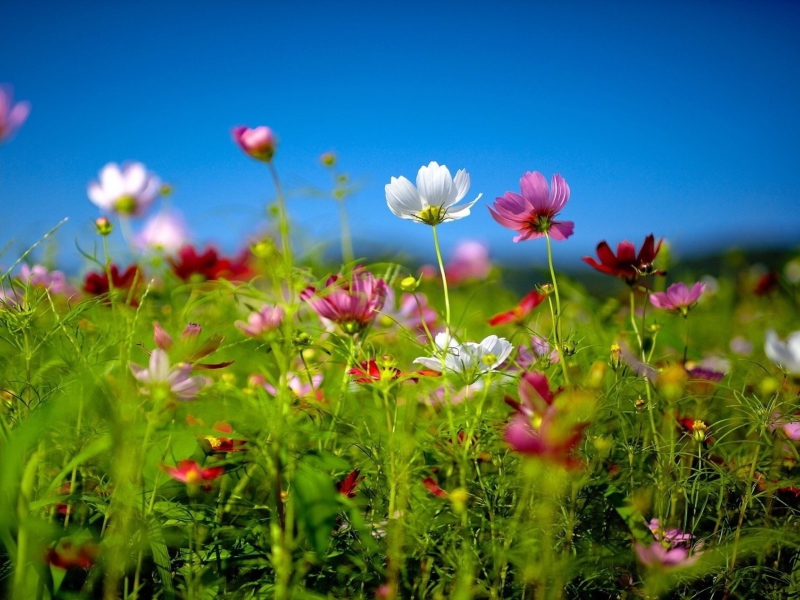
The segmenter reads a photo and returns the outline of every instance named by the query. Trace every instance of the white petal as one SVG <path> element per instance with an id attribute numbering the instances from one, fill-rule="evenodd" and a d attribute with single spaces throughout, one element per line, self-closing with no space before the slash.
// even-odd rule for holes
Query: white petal
<path id="1" fill-rule="evenodd" d="M 417 176 L 417 189 L 422 200 L 425 205 L 434 206 L 444 206 L 448 202 L 453 183 L 450 173 L 446 166 L 439 166 L 436 162 L 432 162 L 426 167 L 424 166 L 420 168 Z"/>
<path id="2" fill-rule="evenodd" d="M 451 204 L 453 204 L 463 199 L 470 187 L 470 177 L 465 169 L 460 169 L 457 173 L 454 179 L 454 186 L 455 198 Z"/>
<path id="3" fill-rule="evenodd" d="M 423 365 L 423 366 L 432 370 L 441 372 L 442 368 L 442 363 L 441 359 L 429 357 L 421 357 L 414 360 L 413 363 Z"/>
<path id="4" fill-rule="evenodd" d="M 443 222 L 447 222 L 463 218 L 470 215 L 470 210 L 473 205 L 481 198 L 482 194 L 480 194 L 476 199 L 469 203 L 465 205 L 461 206 L 454 210 L 452 209 L 448 209 L 444 218 Z"/>
<path id="5" fill-rule="evenodd" d="M 117 164 L 113 163 L 109 163 L 103 167 L 100 173 L 100 183 L 107 197 L 112 200 L 116 200 L 125 193 L 124 182 L 122 175 Z"/>
<path id="6" fill-rule="evenodd" d="M 164 382 L 168 381 L 169 373 L 169 359 L 167 353 L 161 349 L 156 349 L 151 354 L 149 363 L 150 381 L 155 382 Z"/>
<path id="7" fill-rule="evenodd" d="M 147 173 L 144 165 L 138 162 L 127 165 L 123 173 L 124 187 L 124 194 L 136 197 L 140 194 L 145 187 L 147 182 Z"/>
<path id="8" fill-rule="evenodd" d="M 113 205 L 113 201 L 109 199 L 100 184 L 96 182 L 92 182 L 87 189 L 87 195 L 92 202 L 99 207 L 105 210 L 110 209 Z"/>
<path id="9" fill-rule="evenodd" d="M 418 193 L 416 189 L 410 181 L 406 178 L 401 176 L 400 178 L 392 177 L 390 183 L 385 186 L 385 193 L 388 207 L 397 216 L 404 218 L 415 218 L 418 213 L 422 210 L 423 206 Z"/>

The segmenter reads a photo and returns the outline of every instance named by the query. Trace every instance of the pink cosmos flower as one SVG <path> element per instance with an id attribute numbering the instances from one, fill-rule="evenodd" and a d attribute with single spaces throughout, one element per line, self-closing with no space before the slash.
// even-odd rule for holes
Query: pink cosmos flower
<path id="1" fill-rule="evenodd" d="M 99 173 L 99 182 L 91 182 L 86 190 L 90 201 L 105 211 L 111 211 L 127 215 L 140 215 L 154 202 L 161 189 L 161 181 L 156 175 L 146 170 L 144 164 L 137 162 L 123 164 L 121 168 L 115 163 L 107 163 Z"/>
<path id="2" fill-rule="evenodd" d="M 670 285 L 665 292 L 657 292 L 650 295 L 650 302 L 656 307 L 677 312 L 685 316 L 696 303 L 706 288 L 706 284 L 701 282 L 697 282 L 689 289 L 685 283 L 680 282 Z"/>
<path id="3" fill-rule="evenodd" d="M 313 375 L 310 382 L 307 375 L 300 376 L 292 372 L 287 372 L 287 386 L 292 393 L 298 398 L 305 398 L 310 396 L 321 397 L 320 387 L 323 380 L 323 375 L 318 373 Z M 277 396 L 278 392 L 275 386 L 265 381 L 262 385 L 267 392 L 273 396 Z"/>
<path id="4" fill-rule="evenodd" d="M 169 359 L 165 350 L 157 349 L 151 353 L 148 368 L 144 367 L 132 362 L 129 365 L 134 377 L 139 381 L 148 385 L 143 391 L 150 394 L 153 387 L 162 386 L 179 399 L 184 401 L 193 400 L 202 389 L 212 382 L 207 378 L 200 376 L 191 377 L 192 365 L 188 363 L 182 363 L 170 368 Z"/>
<path id="5" fill-rule="evenodd" d="M 260 310 L 249 315 L 247 323 L 240 321 L 236 321 L 235 325 L 246 335 L 253 337 L 257 337 L 270 332 L 274 331 L 280 327 L 285 316 L 284 308 L 267 304 L 263 306 Z"/>
<path id="6" fill-rule="evenodd" d="M 692 565 L 697 561 L 699 554 L 689 555 L 689 548 L 681 547 L 668 548 L 663 546 L 661 542 L 655 541 L 649 546 L 645 546 L 641 544 L 636 544 L 635 549 L 637 556 L 642 564 L 649 567 L 684 567 Z"/>
<path id="7" fill-rule="evenodd" d="M 243 151 L 253 158 L 267 163 L 271 161 L 275 151 L 277 142 L 275 135 L 269 127 L 261 126 L 252 129 L 245 126 L 237 126 L 232 129 L 232 136 L 234 140 L 240 147 Z"/>
<path id="8" fill-rule="evenodd" d="M 770 429 L 774 431 L 781 428 L 782 431 L 789 440 L 796 441 L 800 440 L 800 420 L 790 420 L 785 417 L 783 417 L 778 413 L 774 413 L 772 416 L 772 421 L 770 424 Z M 800 414 L 792 415 L 795 419 L 800 418 Z"/>
<path id="9" fill-rule="evenodd" d="M 189 459 L 185 459 L 178 462 L 177 467 L 170 467 L 162 464 L 162 469 L 171 477 L 190 486 L 196 486 L 200 485 L 207 490 L 211 488 L 211 482 L 225 473 L 224 467 L 216 467 L 202 468 L 196 461 Z"/>
<path id="10" fill-rule="evenodd" d="M 143 228 L 136 238 L 136 244 L 141 250 L 152 249 L 163 251 L 169 253 L 175 253 L 189 242 L 188 232 L 184 221 L 179 212 L 172 210 L 163 210 L 156 215 L 147 220 Z"/>
<path id="11" fill-rule="evenodd" d="M 517 242 L 549 235 L 554 241 L 562 241 L 573 235 L 574 223 L 570 221 L 554 221 L 555 217 L 564 207 L 569 199 L 570 191 L 566 182 L 559 174 L 553 175 L 551 187 L 549 190 L 546 180 L 540 172 L 526 172 L 520 180 L 521 194 L 506 192 L 503 197 L 498 197 L 493 206 L 488 208 L 494 219 L 500 224 L 519 233 L 512 241 Z"/>
<path id="12" fill-rule="evenodd" d="M 21 268 L 20 275 L 21 279 L 31 285 L 46 288 L 53 294 L 73 295 L 78 291 L 68 282 L 64 273 L 57 271 L 50 271 L 45 267 L 41 265 L 35 265 L 31 267 L 25 264 Z"/>
<path id="13" fill-rule="evenodd" d="M 26 120 L 30 112 L 30 104 L 27 102 L 20 102 L 12 106 L 13 102 L 13 90 L 11 86 L 0 83 L 0 143 L 12 137 L 13 135 Z"/>
<path id="14" fill-rule="evenodd" d="M 527 369 L 546 357 L 550 364 L 558 362 L 560 358 L 557 349 L 552 347 L 546 339 L 534 334 L 531 338 L 530 346 L 522 345 L 518 347 L 517 362 L 522 369 Z"/>
<path id="15" fill-rule="evenodd" d="M 462 240 L 455 248 L 451 261 L 445 267 L 446 276 L 450 284 L 455 285 L 468 281 L 484 280 L 489 274 L 492 266 L 490 261 L 488 248 L 479 241 L 471 240 Z"/>
<path id="16" fill-rule="evenodd" d="M 659 519 L 653 517 L 648 525 L 656 540 L 661 541 L 665 541 L 672 546 L 680 546 L 689 547 L 694 536 L 679 529 L 675 528 L 665 530 L 661 528 Z"/>
<path id="17" fill-rule="evenodd" d="M 310 286 L 300 293 L 301 299 L 307 302 L 319 316 L 339 324 L 346 333 L 353 334 L 358 333 L 368 326 L 383 307 L 387 292 L 387 286 L 383 279 L 377 278 L 371 273 L 362 269 L 355 269 L 348 279 L 340 275 L 331 276 L 326 282 L 325 288 L 318 295 L 316 287 Z"/>
<path id="18" fill-rule="evenodd" d="M 393 289 L 387 287 L 384 305 L 380 312 L 379 322 L 381 326 L 390 327 L 398 326 L 409 330 L 421 335 L 425 335 L 424 322 L 430 332 L 436 327 L 437 313 L 432 307 L 428 305 L 426 296 L 421 293 L 404 293 L 401 297 L 399 306 L 396 306 L 395 293 Z"/>

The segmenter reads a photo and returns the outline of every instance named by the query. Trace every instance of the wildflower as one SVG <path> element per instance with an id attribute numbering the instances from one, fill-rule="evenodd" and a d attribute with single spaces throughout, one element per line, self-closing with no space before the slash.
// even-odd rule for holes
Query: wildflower
<path id="1" fill-rule="evenodd" d="M 249 315 L 247 323 L 240 321 L 236 321 L 235 325 L 246 335 L 252 337 L 257 337 L 276 330 L 280 328 L 286 313 L 280 306 L 267 304 L 263 306 L 257 312 L 253 312 Z"/>
<path id="2" fill-rule="evenodd" d="M 436 325 L 437 313 L 427 302 L 426 296 L 421 293 L 416 294 L 404 293 L 400 299 L 400 304 L 396 308 L 395 293 L 393 289 L 387 287 L 385 301 L 378 321 L 380 325 L 387 327 L 398 326 L 409 330 L 421 336 L 425 334 L 425 326 L 430 332 Z"/>
<path id="3" fill-rule="evenodd" d="M 751 354 L 753 350 L 753 344 L 742 336 L 737 336 L 732 338 L 730 342 L 730 348 L 733 353 L 739 354 L 743 356 L 747 356 Z"/>
<path id="4" fill-rule="evenodd" d="M 210 246 L 200 253 L 191 245 L 186 245 L 179 249 L 177 258 L 167 258 L 176 276 L 185 281 L 203 281 L 224 278 L 230 280 L 249 280 L 254 274 L 248 264 L 248 256 L 246 252 L 235 258 L 231 259 L 220 257 L 216 249 Z"/>
<path id="5" fill-rule="evenodd" d="M 774 330 L 768 330 L 765 342 L 765 353 L 769 359 L 787 373 L 793 376 L 800 376 L 800 331 L 792 333 L 786 342 L 781 341 Z"/>
<path id="6" fill-rule="evenodd" d="M 549 341 L 535 334 L 531 336 L 529 345 L 519 345 L 517 353 L 517 365 L 524 370 L 538 364 L 545 366 L 558 362 L 560 359 L 557 349 L 551 346 Z"/>
<path id="7" fill-rule="evenodd" d="M 416 187 L 406 178 L 402 176 L 398 178 L 392 177 L 390 183 L 385 186 L 385 193 L 388 207 L 396 216 L 433 226 L 468 216 L 471 208 L 482 195 L 466 205 L 453 209 L 454 205 L 464 198 L 470 186 L 470 177 L 464 169 L 459 170 L 454 179 L 447 167 L 432 160 L 427 166 L 420 167 L 416 180 Z"/>
<path id="8" fill-rule="evenodd" d="M 106 237 L 112 233 L 113 229 L 113 225 L 109 219 L 105 216 L 101 216 L 95 220 L 95 229 L 98 234 L 103 237 Z"/>
<path id="9" fill-rule="evenodd" d="M 707 382 L 718 382 L 722 380 L 730 367 L 728 361 L 711 357 L 705 359 L 699 363 L 690 362 L 684 363 L 684 368 L 689 378 Z"/>
<path id="10" fill-rule="evenodd" d="M 759 277 L 753 289 L 753 293 L 757 296 L 767 296 L 778 289 L 780 284 L 779 274 L 773 270 L 771 270 Z"/>
<path id="11" fill-rule="evenodd" d="M 176 480 L 184 483 L 191 487 L 202 486 L 205 490 L 210 490 L 214 480 L 223 475 L 225 471 L 224 467 L 214 467 L 202 468 L 194 460 L 188 459 L 184 459 L 179 461 L 176 467 L 170 467 L 163 464 L 161 468 L 171 477 Z"/>
<path id="12" fill-rule="evenodd" d="M 219 369 L 229 366 L 233 361 L 211 364 L 197 362 L 216 351 L 224 340 L 224 335 L 214 334 L 204 341 L 199 341 L 199 337 L 202 331 L 202 326 L 189 322 L 180 335 L 177 347 L 173 354 L 177 354 L 183 362 L 192 363 L 195 369 Z M 175 343 L 173 339 L 158 322 L 155 321 L 153 338 L 157 348 L 166 351 L 172 350 Z"/>
<path id="13" fill-rule="evenodd" d="M 121 167 L 115 163 L 107 163 L 100 172 L 99 181 L 90 183 L 87 190 L 88 197 L 96 205 L 104 211 L 111 211 L 126 215 L 140 215 L 154 202 L 161 189 L 161 181 L 156 175 L 147 171 L 145 166 L 140 162 L 125 163 Z"/>
<path id="14" fill-rule="evenodd" d="M 234 140 L 246 154 L 257 160 L 269 163 L 272 159 L 275 152 L 277 141 L 275 135 L 269 127 L 261 126 L 252 129 L 245 126 L 237 126 L 232 129 L 232 136 Z"/>
<path id="15" fill-rule="evenodd" d="M 769 428 L 773 431 L 780 429 L 789 440 L 796 441 L 800 440 L 800 420 L 789 420 L 776 413 L 772 415 L 772 421 Z M 796 414 L 792 416 L 797 419 L 800 415 Z"/>
<path id="16" fill-rule="evenodd" d="M 486 338 L 481 343 L 468 342 L 460 344 L 447 332 L 441 332 L 435 336 L 435 344 L 442 356 L 426 357 L 421 357 L 412 361 L 435 371 L 443 370 L 468 376 L 468 377 L 479 376 L 497 369 L 509 356 L 513 347 L 506 339 L 493 335 Z"/>
<path id="17" fill-rule="evenodd" d="M 713 438 L 709 436 L 709 426 L 707 422 L 703 420 L 690 417 L 680 417 L 676 415 L 675 417 L 680 429 L 686 434 L 691 436 L 696 442 L 714 442 Z"/>
<path id="18" fill-rule="evenodd" d="M 488 323 L 492 326 L 496 326 L 509 323 L 513 323 L 520 326 L 523 326 L 528 315 L 547 298 L 547 295 L 542 293 L 538 290 L 533 290 L 523 297 L 519 304 L 511 310 L 503 313 L 498 314 L 489 319 Z"/>
<path id="19" fill-rule="evenodd" d="M 489 257 L 488 249 L 483 243 L 473 240 L 462 240 L 455 247 L 452 258 L 445 267 L 445 272 L 448 282 L 452 285 L 457 285 L 464 282 L 482 280 L 489 276 L 492 267 Z"/>
<path id="20" fill-rule="evenodd" d="M 317 399 L 321 399 L 322 395 L 320 389 L 323 379 L 323 375 L 318 373 L 310 377 L 310 382 L 308 375 L 302 378 L 298 375 L 290 371 L 286 375 L 288 389 L 298 398 L 304 398 L 314 395 Z M 265 390 L 273 396 L 278 396 L 277 388 L 268 382 L 263 382 L 262 385 Z"/>
<path id="21" fill-rule="evenodd" d="M 22 265 L 20 275 L 21 279 L 31 285 L 45 288 L 54 294 L 72 295 L 77 292 L 67 280 L 65 275 L 60 271 L 50 271 L 45 267 L 41 265 L 35 265 L 30 267 L 26 264 Z"/>
<path id="22" fill-rule="evenodd" d="M 364 480 L 364 477 L 359 477 L 360 473 L 360 469 L 355 469 L 346 476 L 345 479 L 339 481 L 335 484 L 338 492 L 348 498 L 354 498 L 357 494 L 355 490 L 356 486 L 362 481 Z"/>
<path id="23" fill-rule="evenodd" d="M 132 296 L 131 290 L 135 291 L 135 287 L 141 282 L 141 273 L 137 265 L 131 265 L 121 273 L 115 264 L 111 264 L 107 272 L 103 271 L 99 272 L 89 272 L 86 276 L 84 282 L 83 290 L 87 293 L 93 296 L 98 296 L 110 293 L 112 286 L 115 291 L 123 291 L 125 299 Z M 135 300 L 131 299 L 131 304 L 136 304 Z M 109 272 L 111 277 L 109 282 Z"/>
<path id="24" fill-rule="evenodd" d="M 642 275 L 665 275 L 665 272 L 654 269 L 653 264 L 661 246 L 663 240 L 659 240 L 656 245 L 653 234 L 649 234 L 646 238 L 638 254 L 633 243 L 626 240 L 618 244 L 616 256 L 606 241 L 601 241 L 596 248 L 599 264 L 593 257 L 583 257 L 584 261 L 597 270 L 606 274 L 624 279 L 628 285 L 634 285 Z"/>
<path id="25" fill-rule="evenodd" d="M 200 376 L 191 377 L 192 365 L 187 363 L 182 363 L 170 368 L 169 359 L 166 352 L 159 348 L 151 353 L 148 367 L 146 368 L 132 362 L 129 366 L 135 378 L 142 383 L 148 384 L 150 388 L 142 389 L 147 393 L 153 393 L 160 388 L 167 393 L 173 393 L 178 399 L 186 401 L 193 400 L 202 389 L 211 383 L 210 379 Z"/>
<path id="26" fill-rule="evenodd" d="M 171 210 L 163 210 L 148 220 L 136 238 L 136 245 L 141 249 L 153 249 L 171 253 L 176 252 L 188 242 L 188 233 L 183 219 L 177 211 Z"/>
<path id="27" fill-rule="evenodd" d="M 440 498 L 447 498 L 449 495 L 445 490 L 441 488 L 435 480 L 431 477 L 427 477 L 422 480 L 423 486 L 433 495 Z"/>
<path id="28" fill-rule="evenodd" d="M 657 292 L 650 295 L 650 301 L 655 307 L 680 313 L 685 317 L 691 308 L 696 304 L 706 287 L 705 283 L 699 282 L 695 283 L 690 289 L 683 282 L 670 285 L 665 292 Z"/>
<path id="29" fill-rule="evenodd" d="M 686 567 L 695 563 L 699 556 L 698 552 L 691 556 L 689 549 L 681 546 L 671 548 L 665 547 L 660 541 L 655 541 L 649 546 L 636 543 L 635 550 L 638 558 L 643 565 L 650 567 L 661 567 L 665 568 L 674 567 Z"/>
<path id="30" fill-rule="evenodd" d="M 30 112 L 30 103 L 23 101 L 13 105 L 13 89 L 8 85 L 0 85 L 0 143 L 11 138 L 26 120 Z"/>
<path id="31" fill-rule="evenodd" d="M 570 191 L 566 181 L 558 174 L 553 176 L 550 190 L 543 175 L 538 172 L 526 172 L 520 180 L 521 194 L 506 192 L 503 197 L 499 197 L 489 210 L 495 220 L 504 227 L 517 231 L 519 235 L 514 238 L 514 243 L 549 235 L 553 240 L 562 241 L 573 235 L 574 223 L 569 221 L 554 221 L 555 217 L 564 207 L 569 199 Z"/>
<path id="32" fill-rule="evenodd" d="M 301 299 L 307 302 L 319 316 L 339 324 L 346 333 L 353 334 L 358 333 L 368 326 L 383 307 L 387 293 L 387 286 L 383 279 L 375 278 L 373 274 L 363 269 L 355 269 L 349 279 L 336 275 L 328 278 L 322 295 L 317 295 L 317 289 L 310 285 L 300 295 Z"/>
<path id="33" fill-rule="evenodd" d="M 82 544 L 79 546 L 68 540 L 62 542 L 59 546 L 49 548 L 45 556 L 45 562 L 50 565 L 57 568 L 66 570 L 72 568 L 89 569 L 95 562 L 99 553 L 99 549 L 97 545 L 91 542 Z"/>
<path id="34" fill-rule="evenodd" d="M 541 414 L 527 415 L 519 411 L 512 419 L 506 429 L 505 436 L 506 441 L 513 450 L 522 454 L 538 457 L 547 461 L 559 464 L 567 468 L 576 468 L 580 462 L 572 455 L 581 440 L 583 431 L 588 424 L 583 423 L 571 426 L 566 426 L 561 421 L 561 411 L 554 406 L 550 406 Z"/>

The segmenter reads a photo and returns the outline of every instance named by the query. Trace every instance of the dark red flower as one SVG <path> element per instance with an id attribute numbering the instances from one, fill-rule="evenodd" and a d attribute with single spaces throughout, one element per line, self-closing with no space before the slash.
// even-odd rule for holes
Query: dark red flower
<path id="1" fill-rule="evenodd" d="M 533 290 L 524 297 L 516 307 L 509 311 L 493 316 L 488 322 L 490 325 L 495 326 L 508 323 L 515 323 L 519 325 L 524 325 L 525 318 L 539 305 L 547 298 L 547 294 L 541 292 L 537 290 Z"/>
<path id="2" fill-rule="evenodd" d="M 80 546 L 75 546 L 71 541 L 64 541 L 57 547 L 52 547 L 48 549 L 45 557 L 45 561 L 52 566 L 62 569 L 68 569 L 76 567 L 84 569 L 90 568 L 94 563 L 99 553 L 99 549 L 94 543 L 87 543 Z"/>
<path id="3" fill-rule="evenodd" d="M 214 280 L 222 278 L 230 280 L 249 280 L 255 274 L 248 264 L 249 253 L 245 252 L 235 258 L 231 259 L 220 256 L 215 248 L 208 246 L 201 254 L 191 245 L 186 245 L 179 250 L 177 257 L 168 259 L 173 268 L 173 272 L 184 281 L 195 280 Z"/>
<path id="4" fill-rule="evenodd" d="M 111 283 L 115 291 L 122 292 L 124 300 L 130 298 L 130 303 L 135 306 L 137 302 L 134 297 L 135 293 L 135 288 L 144 280 L 138 266 L 134 265 L 129 266 L 126 270 L 120 273 L 119 269 L 115 264 L 111 264 L 109 268 L 108 273 L 104 271 L 90 272 L 86 275 L 83 288 L 85 292 L 93 296 L 99 296 L 107 294 L 111 291 L 108 274 L 110 273 L 111 277 Z"/>
<path id="5" fill-rule="evenodd" d="M 771 270 L 759 278 L 753 290 L 753 293 L 758 296 L 766 296 L 778 289 L 780 281 L 778 273 L 772 270 Z"/>
<path id="6" fill-rule="evenodd" d="M 446 498 L 450 495 L 446 491 L 441 488 L 434 479 L 430 477 L 426 477 L 422 482 L 422 483 L 431 494 L 437 497 L 442 498 Z"/>
<path id="7" fill-rule="evenodd" d="M 643 275 L 664 275 L 665 272 L 654 269 L 653 264 L 660 249 L 663 240 L 659 240 L 656 245 L 653 234 L 649 234 L 646 238 L 637 256 L 634 244 L 626 240 L 618 244 L 616 256 L 604 240 L 597 245 L 596 251 L 600 262 L 591 257 L 583 257 L 584 261 L 597 270 L 612 276 L 623 278 L 630 285 L 634 285 Z"/>
<path id="8" fill-rule="evenodd" d="M 348 498 L 353 498 L 358 494 L 355 490 L 356 487 L 365 477 L 359 477 L 360 473 L 360 469 L 355 469 L 345 477 L 345 479 L 339 481 L 335 484 L 338 492 Z"/>

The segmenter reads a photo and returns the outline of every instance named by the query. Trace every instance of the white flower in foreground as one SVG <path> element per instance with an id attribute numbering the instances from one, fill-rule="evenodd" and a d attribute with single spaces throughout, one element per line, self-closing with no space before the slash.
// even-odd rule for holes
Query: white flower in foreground
<path id="1" fill-rule="evenodd" d="M 136 237 L 136 244 L 141 250 L 150 249 L 161 250 L 167 253 L 176 253 L 180 248 L 188 243 L 189 239 L 186 226 L 182 217 L 177 211 L 163 209 L 160 213 L 148 219 L 142 230 Z"/>
<path id="2" fill-rule="evenodd" d="M 765 342 L 765 352 L 768 358 L 789 374 L 797 376 L 800 375 L 800 331 L 792 333 L 786 342 L 781 341 L 774 330 L 768 330 Z"/>
<path id="3" fill-rule="evenodd" d="M 122 169 L 115 163 L 106 164 L 99 174 L 99 182 L 90 183 L 87 190 L 88 197 L 96 205 L 105 211 L 113 211 L 121 214 L 132 215 L 138 215 L 145 211 L 155 200 L 161 190 L 161 181 L 157 176 L 147 170 L 142 163 L 135 162 L 123 165 Z"/>
<path id="4" fill-rule="evenodd" d="M 468 216 L 472 205 L 483 195 L 481 194 L 469 204 L 456 208 L 452 207 L 464 198 L 470 186 L 470 177 L 464 169 L 459 170 L 453 179 L 448 168 L 433 161 L 427 166 L 422 166 L 418 172 L 415 186 L 406 178 L 402 176 L 398 178 L 392 177 L 390 183 L 385 186 L 387 205 L 396 216 L 434 226 L 439 224 Z"/>
<path id="5" fill-rule="evenodd" d="M 436 371 L 443 370 L 465 375 L 474 375 L 478 376 L 497 369 L 509 356 L 513 348 L 512 344 L 505 339 L 494 335 L 487 337 L 481 343 L 468 342 L 460 344 L 446 332 L 441 332 L 435 338 L 435 343 L 441 354 L 440 356 L 416 358 L 413 362 Z"/>
<path id="6" fill-rule="evenodd" d="M 193 400 L 202 389 L 211 384 L 211 380 L 202 376 L 192 376 L 192 365 L 188 363 L 181 363 L 171 368 L 167 352 L 161 349 L 156 349 L 150 354 L 149 367 L 144 367 L 132 362 L 129 366 L 135 378 L 150 387 L 142 389 L 147 393 L 152 393 L 154 388 L 160 388 L 172 393 L 179 399 L 184 401 Z"/>

